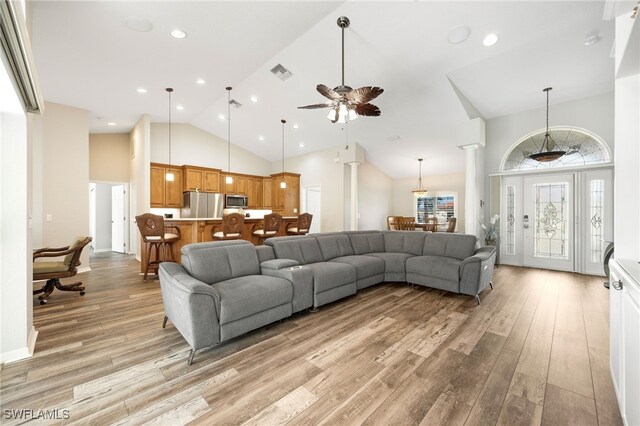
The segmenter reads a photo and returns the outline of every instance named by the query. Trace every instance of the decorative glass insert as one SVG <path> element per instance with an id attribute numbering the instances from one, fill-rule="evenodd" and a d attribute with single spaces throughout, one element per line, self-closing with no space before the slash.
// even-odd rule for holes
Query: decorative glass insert
<path id="1" fill-rule="evenodd" d="M 507 185 L 506 190 L 506 254 L 511 255 L 516 255 L 515 248 L 515 185 Z"/>
<path id="2" fill-rule="evenodd" d="M 445 224 L 448 218 L 455 217 L 455 207 L 456 199 L 455 195 L 442 195 L 440 196 L 430 196 L 417 198 L 417 206 L 416 215 L 417 223 L 425 223 L 425 219 L 428 217 L 438 217 L 438 224 Z"/>
<path id="3" fill-rule="evenodd" d="M 534 185 L 535 203 L 534 207 L 535 211 L 534 215 L 534 257 L 540 257 L 558 259 L 568 259 L 567 241 L 568 219 L 568 202 L 566 198 L 568 190 L 568 183 L 552 183 L 550 184 L 538 184 Z"/>
<path id="4" fill-rule="evenodd" d="M 602 263 L 603 257 L 603 236 L 604 202 L 604 180 L 598 179 L 593 179 L 590 184 L 590 231 L 591 245 L 590 250 L 591 262 L 596 263 Z"/>
<path id="5" fill-rule="evenodd" d="M 550 129 L 550 134 L 561 150 L 566 151 L 566 155 L 555 161 L 549 162 L 540 162 L 530 159 L 529 155 L 539 151 L 544 140 L 545 130 L 540 132 L 521 141 L 509 154 L 504 162 L 502 171 L 515 171 L 556 168 L 605 163 L 611 161 L 610 154 L 606 146 L 593 136 L 575 129 Z"/>

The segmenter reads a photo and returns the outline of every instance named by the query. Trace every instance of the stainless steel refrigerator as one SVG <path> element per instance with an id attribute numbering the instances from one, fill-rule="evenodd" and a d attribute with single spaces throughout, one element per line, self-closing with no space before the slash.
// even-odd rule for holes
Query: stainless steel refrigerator
<path id="1" fill-rule="evenodd" d="M 224 203 L 224 195 L 219 193 L 213 193 L 197 192 L 183 192 L 183 207 L 181 210 L 181 218 L 221 218 L 223 213 Z"/>

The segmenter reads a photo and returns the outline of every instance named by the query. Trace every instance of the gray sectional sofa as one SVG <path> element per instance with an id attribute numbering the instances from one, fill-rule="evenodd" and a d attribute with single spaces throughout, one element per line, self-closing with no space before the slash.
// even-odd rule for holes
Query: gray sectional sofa
<path id="1" fill-rule="evenodd" d="M 159 273 L 165 312 L 165 323 L 169 318 L 192 348 L 189 358 L 190 365 L 195 351 L 212 346 L 309 308 L 315 308 L 354 294 L 359 290 L 383 282 L 405 282 L 473 296 L 480 305 L 479 292 L 490 286 L 495 258 L 495 247 L 484 247 L 476 250 L 476 237 L 471 235 L 409 231 L 350 231 L 333 233 L 323 233 L 300 236 L 269 238 L 264 246 L 257 247 L 243 240 L 190 244 L 182 247 L 182 265 L 166 261 L 160 265 Z"/>

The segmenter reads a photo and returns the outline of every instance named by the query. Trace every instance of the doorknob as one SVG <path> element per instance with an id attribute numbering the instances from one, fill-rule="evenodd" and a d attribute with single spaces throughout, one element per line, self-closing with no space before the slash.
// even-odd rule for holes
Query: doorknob
<path id="1" fill-rule="evenodd" d="M 522 226 L 526 229 L 530 228 L 529 227 L 529 224 L 525 224 Z"/>

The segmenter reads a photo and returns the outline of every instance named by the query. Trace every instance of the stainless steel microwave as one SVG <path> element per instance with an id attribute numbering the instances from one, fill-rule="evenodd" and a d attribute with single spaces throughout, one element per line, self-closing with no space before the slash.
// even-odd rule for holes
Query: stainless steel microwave
<path id="1" fill-rule="evenodd" d="M 225 207 L 230 208 L 246 208 L 248 205 L 248 197 L 243 195 L 234 195 L 228 194 L 225 198 Z"/>

